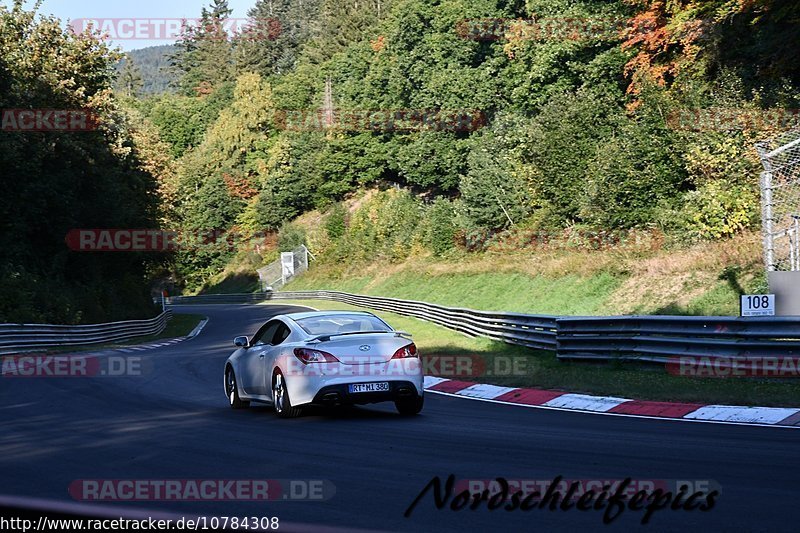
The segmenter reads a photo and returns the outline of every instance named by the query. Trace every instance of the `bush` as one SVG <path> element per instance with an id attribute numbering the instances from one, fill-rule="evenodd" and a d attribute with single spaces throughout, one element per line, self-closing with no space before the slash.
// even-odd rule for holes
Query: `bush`
<path id="1" fill-rule="evenodd" d="M 619 134 L 600 145 L 588 166 L 586 187 L 581 204 L 580 216 L 582 220 L 604 228 L 627 228 L 647 225 L 654 222 L 659 204 L 673 202 L 680 197 L 682 185 L 688 180 L 668 133 L 649 124 L 630 121 L 621 130 Z"/>
<path id="2" fill-rule="evenodd" d="M 292 251 L 298 247 L 306 244 L 306 233 L 304 229 L 290 223 L 287 223 L 282 226 L 279 232 L 278 241 L 278 247 L 280 252 L 288 252 Z"/>
<path id="3" fill-rule="evenodd" d="M 382 253 L 393 261 L 404 260 L 409 256 L 411 247 L 416 239 L 420 225 L 423 204 L 408 191 L 404 190 L 389 190 L 385 196 L 385 200 L 374 213 L 377 217 L 376 226 L 378 241 L 382 246 Z"/>
<path id="4" fill-rule="evenodd" d="M 442 198 L 438 198 L 431 206 L 426 214 L 426 245 L 428 245 L 435 255 L 439 256 L 444 254 L 455 246 L 455 235 L 457 228 L 455 222 L 455 210 L 452 203 L 446 199 Z"/>
<path id="5" fill-rule="evenodd" d="M 590 162 L 599 147 L 612 145 L 619 140 L 613 138 L 615 132 L 626 119 L 621 105 L 612 98 L 595 94 L 585 89 L 577 93 L 569 93 L 555 97 L 547 103 L 529 127 L 530 132 L 522 159 L 531 169 L 533 186 L 537 197 L 551 206 L 554 215 L 563 221 L 578 219 L 583 207 Z"/>
<path id="6" fill-rule="evenodd" d="M 338 203 L 333 206 L 325 223 L 325 229 L 328 236 L 331 240 L 336 240 L 344 236 L 347 228 L 346 221 L 347 211 L 341 203 Z"/>
<path id="7" fill-rule="evenodd" d="M 750 187 L 734 185 L 721 180 L 707 183 L 697 190 L 687 193 L 684 197 L 684 203 L 679 219 L 683 233 L 691 239 L 717 239 L 729 237 L 742 230 L 756 224 L 759 218 L 759 199 L 757 193 Z"/>
<path id="8" fill-rule="evenodd" d="M 346 261 L 350 263 L 371 262 L 379 258 L 385 258 L 392 261 L 406 259 L 410 253 L 410 248 L 421 239 L 421 234 L 424 227 L 420 224 L 423 206 L 409 191 L 400 189 L 391 189 L 377 193 L 364 201 L 351 215 L 343 237 L 335 241 L 334 245 L 327 254 L 333 261 Z"/>
<path id="9" fill-rule="evenodd" d="M 493 229 L 503 229 L 522 221 L 530 213 L 530 201 L 525 181 L 511 168 L 513 163 L 508 160 L 501 151 L 478 147 L 469 156 L 469 170 L 462 179 L 460 189 L 465 215 L 473 225 Z"/>

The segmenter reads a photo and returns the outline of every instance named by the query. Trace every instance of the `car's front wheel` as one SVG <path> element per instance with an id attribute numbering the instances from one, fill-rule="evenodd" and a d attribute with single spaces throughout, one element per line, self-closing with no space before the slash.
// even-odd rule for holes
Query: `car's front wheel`
<path id="1" fill-rule="evenodd" d="M 421 412 L 424 404 L 424 398 L 420 396 L 415 396 L 415 398 L 396 400 L 395 403 L 396 408 L 401 415 L 408 416 L 415 415 Z"/>
<path id="2" fill-rule="evenodd" d="M 277 372 L 273 378 L 273 398 L 275 410 L 278 417 L 283 418 L 293 418 L 299 416 L 301 413 L 301 408 L 292 406 L 285 380 L 281 372 Z"/>
<path id="3" fill-rule="evenodd" d="M 249 406 L 250 402 L 241 400 L 239 396 L 235 374 L 232 368 L 228 365 L 225 375 L 226 393 L 228 397 L 230 406 L 234 409 L 243 409 Z"/>

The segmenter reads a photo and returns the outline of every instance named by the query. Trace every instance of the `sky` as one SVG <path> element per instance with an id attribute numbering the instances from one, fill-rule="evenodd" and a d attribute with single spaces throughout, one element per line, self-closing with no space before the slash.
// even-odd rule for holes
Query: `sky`
<path id="1" fill-rule="evenodd" d="M 111 39 L 112 44 L 119 46 L 125 51 L 157 45 L 170 44 L 174 39 L 150 39 L 145 37 L 166 37 L 168 24 L 177 24 L 181 18 L 195 19 L 199 17 L 202 7 L 210 5 L 210 0 L 44 0 L 40 9 L 41 14 L 52 14 L 64 20 L 105 19 L 116 39 Z M 233 10 L 232 19 L 245 19 L 250 8 L 255 4 L 256 0 L 229 0 L 229 5 Z M 12 0 L 0 0 L 0 5 L 8 6 L 12 4 Z M 35 4 L 34 0 L 27 0 L 25 5 L 30 8 Z M 139 24 L 139 29 L 134 31 L 134 24 Z"/>

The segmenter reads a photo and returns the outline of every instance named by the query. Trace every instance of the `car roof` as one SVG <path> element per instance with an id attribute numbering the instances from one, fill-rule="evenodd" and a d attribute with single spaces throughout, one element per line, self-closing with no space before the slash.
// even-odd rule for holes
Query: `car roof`
<path id="1" fill-rule="evenodd" d="M 321 311 L 303 312 L 284 314 L 283 316 L 293 320 L 300 320 L 308 318 L 344 315 L 354 315 L 376 316 L 370 312 L 358 311 L 333 310 L 335 311 Z"/>

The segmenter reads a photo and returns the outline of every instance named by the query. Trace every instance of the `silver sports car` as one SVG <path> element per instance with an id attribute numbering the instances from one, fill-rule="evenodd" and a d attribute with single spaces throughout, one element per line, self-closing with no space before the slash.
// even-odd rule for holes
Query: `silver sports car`
<path id="1" fill-rule="evenodd" d="M 419 414 L 423 406 L 423 375 L 419 352 L 407 333 L 396 331 L 372 313 L 347 311 L 325 311 L 288 314 L 274 317 L 261 327 L 252 338 L 236 337 L 234 343 L 237 348 L 226 361 L 224 372 L 225 392 L 233 409 L 245 408 L 253 401 L 273 404 L 277 415 L 283 418 L 299 416 L 302 406 L 311 404 L 346 405 L 393 401 L 401 415 Z"/>

